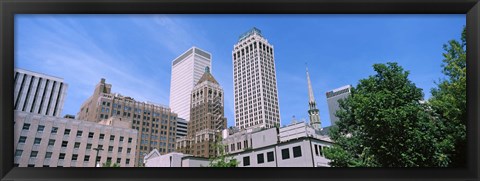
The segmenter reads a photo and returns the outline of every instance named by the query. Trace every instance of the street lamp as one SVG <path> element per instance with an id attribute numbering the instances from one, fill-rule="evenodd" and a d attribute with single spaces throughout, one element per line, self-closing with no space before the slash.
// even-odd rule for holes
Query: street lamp
<path id="1" fill-rule="evenodd" d="M 96 167 L 100 166 L 98 164 L 98 157 L 99 151 L 102 151 L 104 149 L 100 148 L 94 148 L 92 149 L 96 151 L 95 163 L 95 167 Z"/>

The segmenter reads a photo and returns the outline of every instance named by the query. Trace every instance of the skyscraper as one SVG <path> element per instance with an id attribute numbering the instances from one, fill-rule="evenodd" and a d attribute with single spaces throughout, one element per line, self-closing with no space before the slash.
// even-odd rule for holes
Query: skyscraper
<path id="1" fill-rule="evenodd" d="M 308 112 L 310 120 L 310 124 L 312 125 L 314 129 L 320 130 L 321 128 L 321 124 L 319 115 L 319 111 L 316 106 L 316 102 L 314 98 L 314 95 L 313 91 L 309 74 L 308 69 L 307 67 L 306 72 L 308 85 L 309 99 L 309 108 Z"/>
<path id="2" fill-rule="evenodd" d="M 97 85 L 92 96 L 87 99 L 82 105 L 77 115 L 77 119 L 95 122 L 97 122 L 114 117 L 118 117 L 124 120 L 132 123 L 132 129 L 138 130 L 138 135 L 135 159 L 135 166 L 142 165 L 144 156 L 155 148 L 163 154 L 175 151 L 176 133 L 176 127 L 177 114 L 173 112 L 166 106 L 148 102 L 137 101 L 131 97 L 123 96 L 119 94 L 115 94 L 111 92 L 112 85 L 105 82 L 105 79 L 101 79 Z"/>
<path id="3" fill-rule="evenodd" d="M 172 63 L 171 84 L 170 87 L 170 106 L 173 112 L 177 112 L 178 116 L 184 119 L 188 122 L 190 117 L 190 94 L 193 88 L 203 74 L 205 66 L 211 67 L 211 54 L 196 47 L 192 47 L 174 60 Z"/>
<path id="4" fill-rule="evenodd" d="M 234 79 L 234 84 L 235 126 L 241 129 L 256 127 L 264 127 L 269 128 L 280 124 L 280 118 L 278 98 L 275 66 L 273 46 L 263 37 L 260 30 L 256 28 L 252 29 L 241 35 L 232 52 Z"/>
<path id="5" fill-rule="evenodd" d="M 62 78 L 55 77 L 22 69 L 16 68 L 14 71 L 14 110 L 23 111 L 38 114 L 60 117 L 62 112 L 67 89 L 68 85 L 64 83 Z"/>
<path id="6" fill-rule="evenodd" d="M 346 85 L 328 92 L 326 94 L 329 111 L 329 114 L 332 127 L 339 119 L 335 114 L 340 108 L 339 107 L 339 105 L 338 100 L 343 99 L 349 96 L 351 91 L 352 86 L 350 85 Z"/>
<path id="7" fill-rule="evenodd" d="M 211 74 L 207 66 L 204 74 L 191 92 L 191 105 L 190 120 L 188 124 L 187 138 L 180 138 L 177 142 L 177 151 L 196 156 L 209 158 L 216 155 L 216 150 L 214 144 L 218 136 L 220 136 L 221 130 L 226 129 L 227 125 L 226 119 L 224 116 L 224 98 L 223 90 L 219 84 Z"/>

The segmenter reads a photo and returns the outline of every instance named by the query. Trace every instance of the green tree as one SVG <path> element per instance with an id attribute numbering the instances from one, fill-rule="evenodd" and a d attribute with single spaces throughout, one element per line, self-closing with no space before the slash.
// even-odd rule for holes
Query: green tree
<path id="1" fill-rule="evenodd" d="M 210 159 L 209 167 L 237 167 L 239 163 L 237 160 L 227 154 L 224 149 L 225 145 L 223 144 L 222 143 L 222 138 L 219 136 L 217 136 L 217 138 L 213 145 L 214 148 L 217 152 L 216 156 L 211 158 Z"/>
<path id="2" fill-rule="evenodd" d="M 442 127 L 441 132 L 442 139 L 446 150 L 450 150 L 447 153 L 451 163 L 449 166 L 456 167 L 462 167 L 466 166 L 466 123 L 467 119 L 466 106 L 466 30 L 464 27 L 461 37 L 461 41 L 452 40 L 443 46 L 445 53 L 443 53 L 443 57 L 442 72 L 445 76 L 445 78 L 440 80 L 437 84 L 438 87 L 431 90 L 432 96 L 429 101 L 432 108 L 444 123 L 444 127 Z"/>
<path id="3" fill-rule="evenodd" d="M 330 135 L 335 145 L 325 151 L 326 155 L 331 161 L 330 165 L 336 167 L 421 167 L 446 166 L 446 162 L 442 162 L 445 156 L 441 153 L 440 142 L 437 138 L 439 121 L 427 105 L 423 103 L 423 94 L 421 89 L 416 87 L 408 78 L 409 73 L 396 63 L 373 64 L 376 74 L 360 81 L 358 85 L 352 89 L 351 95 L 340 102 L 340 109 L 337 113 L 339 120 L 331 130 Z"/>
<path id="4" fill-rule="evenodd" d="M 119 167 L 121 166 L 117 163 L 113 163 L 109 161 L 108 161 L 104 163 L 103 162 L 102 167 Z"/>

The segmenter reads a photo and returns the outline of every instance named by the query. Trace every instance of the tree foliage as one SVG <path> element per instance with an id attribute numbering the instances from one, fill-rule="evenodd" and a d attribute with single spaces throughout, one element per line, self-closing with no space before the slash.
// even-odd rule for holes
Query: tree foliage
<path id="1" fill-rule="evenodd" d="M 429 101 L 432 108 L 439 116 L 439 118 L 443 121 L 445 126 L 441 129 L 442 133 L 442 140 L 449 144 L 449 151 L 447 153 L 451 161 L 450 166 L 455 167 L 466 166 L 466 123 L 467 119 L 466 106 L 466 30 L 464 27 L 461 37 L 461 41 L 452 40 L 443 46 L 445 52 L 443 56 L 442 73 L 446 76 L 437 83 L 438 87 L 431 90 L 432 96 Z"/>
<path id="2" fill-rule="evenodd" d="M 217 136 L 217 138 L 213 145 L 214 148 L 217 152 L 216 156 L 210 159 L 209 167 L 237 167 L 239 163 L 237 160 L 227 154 L 224 149 L 225 145 L 223 143 L 222 145 L 222 140 L 220 136 Z"/>
<path id="3" fill-rule="evenodd" d="M 444 166 L 448 163 L 443 152 L 442 141 L 438 139 L 440 122 L 428 106 L 423 103 L 423 94 L 421 89 L 416 87 L 408 78 L 409 73 L 396 63 L 383 64 L 377 64 L 373 65 L 376 74 L 360 81 L 357 87 L 352 88 L 351 95 L 347 98 L 340 101 L 340 109 L 337 113 L 339 120 L 331 130 L 330 136 L 336 145 L 326 151 L 326 155 L 331 161 L 330 165 L 338 167 L 429 167 Z"/>
<path id="4" fill-rule="evenodd" d="M 117 163 L 113 163 L 109 161 L 108 161 L 104 163 L 103 162 L 102 167 L 119 167 L 121 166 Z"/>

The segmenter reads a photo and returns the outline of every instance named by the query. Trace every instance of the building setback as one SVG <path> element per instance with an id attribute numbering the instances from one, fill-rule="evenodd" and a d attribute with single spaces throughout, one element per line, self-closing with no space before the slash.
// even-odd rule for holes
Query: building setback
<path id="1" fill-rule="evenodd" d="M 67 89 L 68 85 L 64 83 L 64 79 L 26 70 L 17 68 L 14 68 L 14 110 L 29 112 L 37 114 L 60 117 L 62 112 Z"/>
<path id="2" fill-rule="evenodd" d="M 224 116 L 224 98 L 223 90 L 213 76 L 210 74 L 209 67 L 205 67 L 205 72 L 191 92 L 191 104 L 190 119 L 188 126 L 187 137 L 179 138 L 177 142 L 177 151 L 199 157 L 209 158 L 216 155 L 215 144 L 216 139 L 220 136 L 221 130 L 225 129 L 227 126 L 226 118 Z"/>
<path id="3" fill-rule="evenodd" d="M 328 106 L 331 125 L 333 125 L 340 119 L 334 114 L 340 109 L 338 101 L 347 97 L 350 95 L 352 86 L 350 85 L 346 85 L 328 92 L 326 94 Z"/>
<path id="4" fill-rule="evenodd" d="M 275 67 L 274 54 L 274 48 L 262 35 L 260 30 L 256 28 L 252 29 L 240 36 L 239 40 L 234 46 L 232 53 L 233 65 L 234 89 L 234 94 L 235 126 L 241 129 L 256 127 L 261 127 L 270 128 L 280 124 L 280 118 Z"/>
<path id="5" fill-rule="evenodd" d="M 14 165 L 20 167 L 95 167 L 96 153 L 95 148 L 103 148 L 104 150 L 99 152 L 98 163 L 101 164 L 109 161 L 114 163 L 118 163 L 121 167 L 133 167 L 134 163 L 136 142 L 138 131 L 130 128 L 131 123 L 123 121 L 117 119 L 101 124 L 91 122 L 58 117 L 41 115 L 27 112 L 15 111 L 14 136 Z"/>
<path id="6" fill-rule="evenodd" d="M 173 152 L 175 148 L 177 114 L 172 112 L 167 106 L 160 105 L 148 102 L 142 102 L 134 100 L 133 98 L 111 93 L 111 89 L 112 85 L 105 83 L 105 79 L 101 79 L 101 81 L 97 84 L 93 95 L 86 100 L 82 105 L 80 110 L 77 115 L 77 119 L 97 122 L 114 116 L 119 117 L 124 120 L 132 122 L 132 128 L 138 130 L 138 136 L 137 140 L 138 144 L 136 148 L 135 162 L 135 166 L 141 166 L 143 163 L 143 157 L 149 152 L 155 148 L 159 150 L 163 154 Z"/>
<path id="7" fill-rule="evenodd" d="M 178 117 L 177 120 L 176 133 L 176 135 L 177 133 L 176 138 L 178 138 L 182 137 L 187 136 L 188 123 L 185 119 Z"/>
<path id="8" fill-rule="evenodd" d="M 188 122 L 190 118 L 190 94 L 193 88 L 203 74 L 205 66 L 211 67 L 211 54 L 207 52 L 196 47 L 192 47 L 174 60 L 172 62 L 171 82 L 170 89 L 170 106 L 173 112 L 177 113 L 179 117 L 184 119 Z"/>

